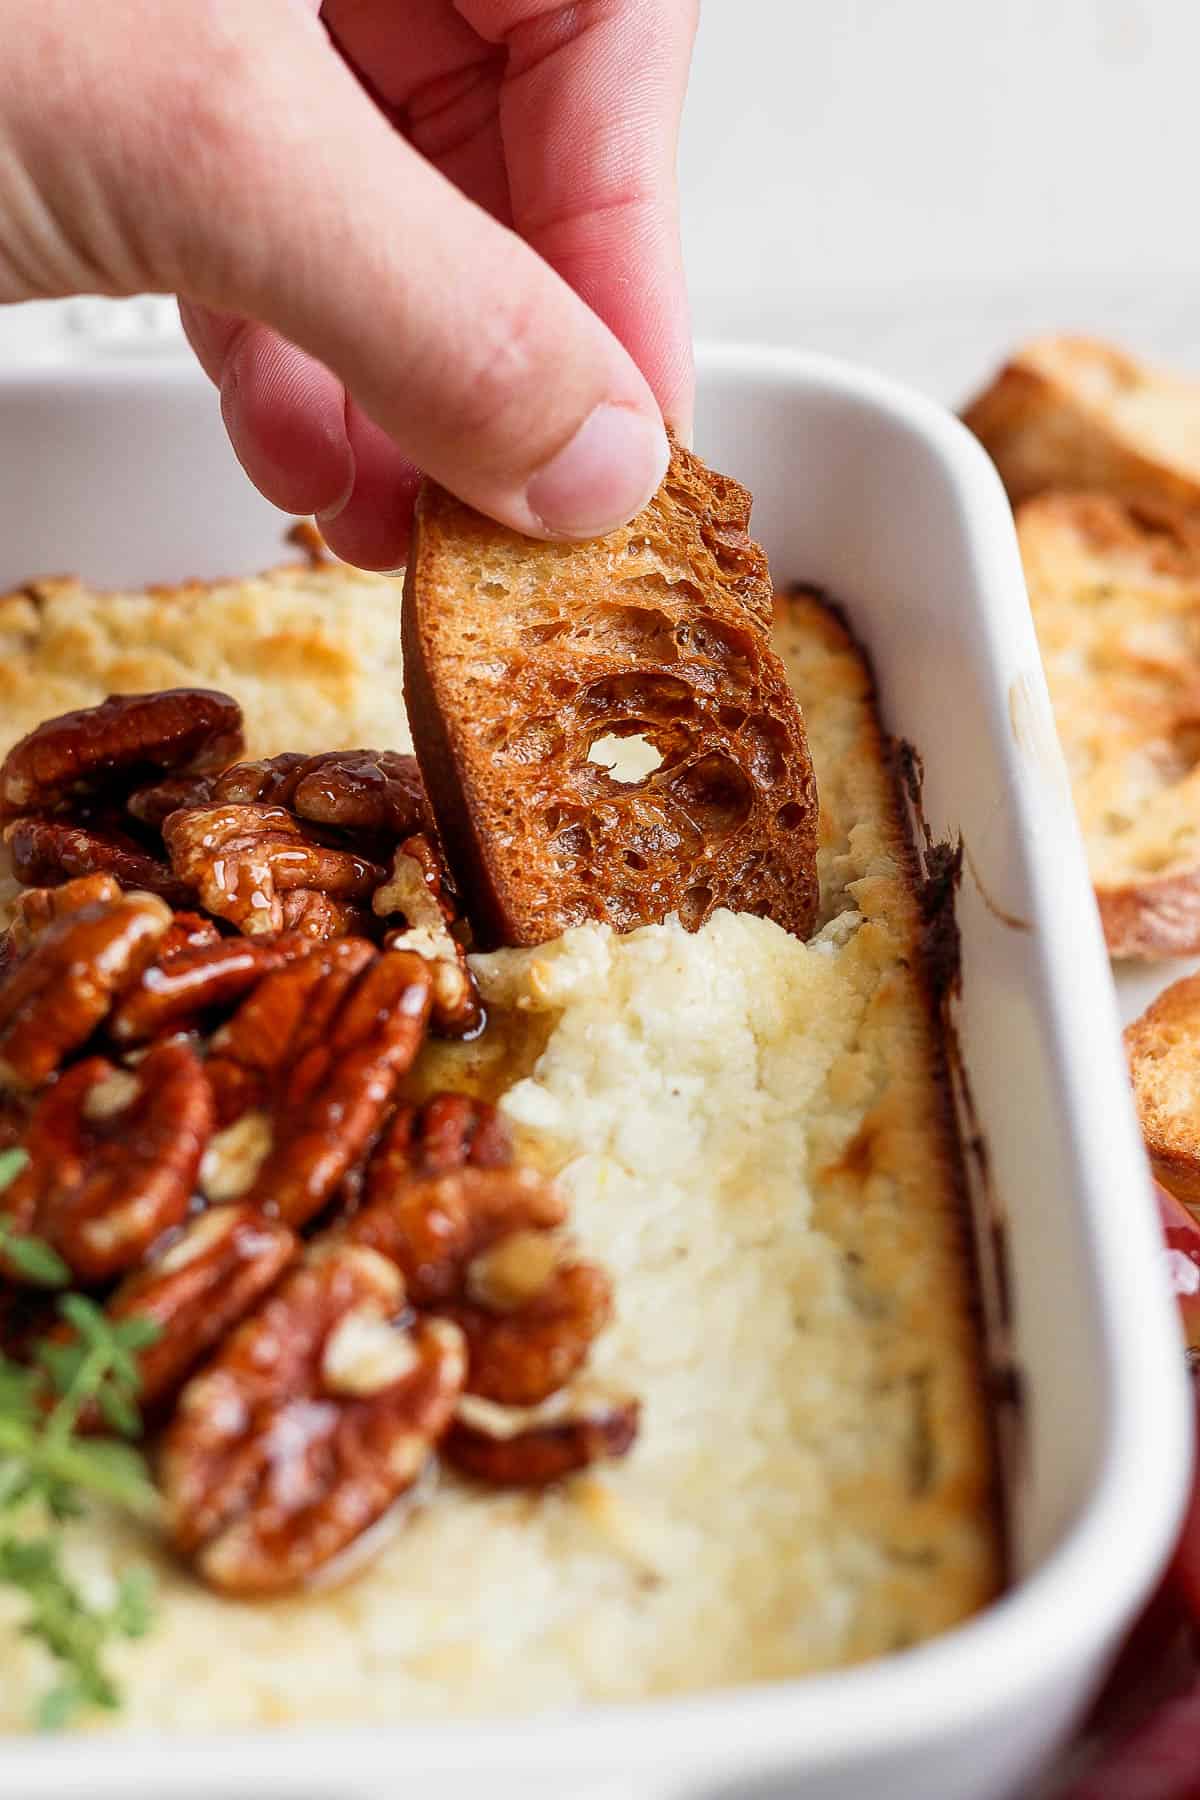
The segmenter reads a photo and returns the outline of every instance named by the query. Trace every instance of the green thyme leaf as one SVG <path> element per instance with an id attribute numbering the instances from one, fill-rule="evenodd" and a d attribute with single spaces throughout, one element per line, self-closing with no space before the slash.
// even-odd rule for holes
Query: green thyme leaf
<path id="1" fill-rule="evenodd" d="M 63 1286 L 70 1278 L 70 1268 L 51 1246 L 34 1237 L 17 1234 L 6 1228 L 7 1222 L 0 1216 L 0 1253 L 15 1272 L 26 1280 L 42 1286 L 55 1287 Z"/>
<path id="2" fill-rule="evenodd" d="M 29 1155 L 18 1146 L 0 1151 L 0 1192 L 7 1188 L 27 1164 Z"/>

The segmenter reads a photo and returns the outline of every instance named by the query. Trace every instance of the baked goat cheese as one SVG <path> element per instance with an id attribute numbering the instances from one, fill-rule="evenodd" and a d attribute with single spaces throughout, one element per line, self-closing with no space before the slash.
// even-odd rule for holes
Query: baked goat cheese
<path id="1" fill-rule="evenodd" d="M 545 946 L 474 957 L 475 976 L 495 1020 L 529 1021 L 537 1051 L 501 1101 L 513 1124 L 541 1144 L 570 1200 L 573 1237 L 613 1275 L 617 1317 L 594 1345 L 588 1385 L 641 1399 L 641 1433 L 631 1455 L 540 1493 L 489 1491 L 443 1470 L 357 1574 L 266 1605 L 213 1596 L 135 1524 L 97 1510 L 65 1526 L 65 1560 L 97 1604 L 111 1598 L 124 1567 L 151 1559 L 160 1590 L 153 1636 L 111 1651 L 125 1704 L 99 1730 L 193 1729 L 549 1711 L 596 1699 L 639 1699 L 840 1667 L 920 1641 L 966 1618 L 995 1595 L 1001 1576 L 991 1448 L 958 1159 L 936 1028 L 921 972 L 918 886 L 864 662 L 844 631 L 813 599 L 780 601 L 775 640 L 802 700 L 820 794 L 821 925 L 806 944 L 767 920 L 719 911 L 693 936 L 672 920 L 623 935 L 588 924 Z M 182 680 L 228 686 L 245 704 L 252 754 L 409 741 L 398 707 L 397 582 L 327 568 L 147 596 L 91 596 L 80 588 L 0 601 L 0 627 L 12 640 L 4 727 L 13 739 L 56 708 Z M 21 1599 L 0 1588 L 0 1728 L 22 1730 L 48 1672 L 41 1646 L 20 1637 Z M 243 648 L 257 641 L 264 673 L 252 673 Z"/>

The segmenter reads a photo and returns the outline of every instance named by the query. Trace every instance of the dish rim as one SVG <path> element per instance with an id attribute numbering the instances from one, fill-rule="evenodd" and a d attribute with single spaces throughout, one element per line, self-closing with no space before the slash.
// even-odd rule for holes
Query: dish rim
<path id="1" fill-rule="evenodd" d="M 1082 924 L 1092 904 L 1079 845 L 1052 860 L 1036 822 L 1042 807 L 1028 776 L 1012 782 L 1036 912 L 1042 997 L 1054 1034 L 1063 1120 L 1086 1221 L 1096 1310 L 1104 1333 L 1108 1392 L 1104 1450 L 1091 1494 L 1047 1558 L 975 1617 L 923 1645 L 847 1670 L 669 1699 L 589 1704 L 572 1713 L 505 1722 L 491 1719 L 128 1737 L 0 1740 L 0 1775 L 27 1800 L 62 1791 L 78 1775 L 96 1800 L 128 1793 L 131 1781 L 180 1797 L 244 1789 L 249 1775 L 262 1798 L 296 1794 L 296 1784 L 346 1778 L 346 1748 L 362 1749 L 364 1772 L 393 1744 L 402 1744 L 407 1771 L 548 1774 L 586 1767 L 589 1781 L 607 1768 L 749 1773 L 773 1767 L 808 1773 L 881 1756 L 1015 1712 L 1105 1648 L 1168 1554 L 1184 1499 L 1192 1434 L 1182 1359 L 1172 1338 L 1165 1278 L 1155 1265 L 1150 1207 L 1144 1223 L 1102 1203 L 1123 1179 L 1137 1176 L 1141 1153 L 1131 1126 L 1112 1166 L 1113 1122 L 1107 1122 L 1103 1160 L 1090 1153 L 1087 1122 L 1125 1090 L 1118 1038 L 1097 1029 L 1097 994 L 1110 979 L 1095 933 Z M 828 356 L 766 345 L 698 344 L 698 371 L 764 388 L 821 389 L 889 419 L 931 450 L 952 488 L 975 559 L 975 606 L 991 675 L 1014 660 L 1039 668 L 1007 500 L 986 454 L 960 423 L 935 402 L 892 379 Z M 0 371 L 0 408 L 6 391 L 108 390 L 197 381 L 189 362 L 175 357 Z M 1029 697 L 1054 741 L 1048 698 L 1039 676 Z M 986 729 L 995 738 L 1003 697 L 997 677 Z M 999 736 L 1005 764 L 1018 769 L 1008 737 Z"/>

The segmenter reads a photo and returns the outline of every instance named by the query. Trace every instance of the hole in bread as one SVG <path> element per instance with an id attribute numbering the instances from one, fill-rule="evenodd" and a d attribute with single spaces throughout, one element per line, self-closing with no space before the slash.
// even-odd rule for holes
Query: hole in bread
<path id="1" fill-rule="evenodd" d="M 605 646 L 612 645 L 628 656 L 664 661 L 673 660 L 677 654 L 674 629 L 668 616 L 657 607 L 608 606 L 593 619 L 589 617 L 585 629 L 576 635 L 583 636 L 599 635 Z"/>
<path id="2" fill-rule="evenodd" d="M 559 832 L 552 840 L 552 846 L 560 862 L 574 863 L 584 859 L 589 855 L 592 847 L 591 835 L 583 824 L 576 823 Z"/>
<path id="3" fill-rule="evenodd" d="M 686 930 L 693 931 L 698 929 L 712 905 L 713 891 L 700 883 L 689 888 L 682 897 L 678 909 L 679 918 Z"/>
<path id="4" fill-rule="evenodd" d="M 639 719 L 677 718 L 692 709 L 692 692 L 686 683 L 672 676 L 647 672 L 630 671 L 595 681 L 580 691 L 579 710 L 585 716 L 631 715 Z"/>
<path id="5" fill-rule="evenodd" d="M 752 641 L 749 633 L 710 620 L 692 619 L 683 622 L 676 628 L 675 637 L 679 650 L 687 656 L 712 662 L 729 681 L 745 686 L 752 681 L 751 651 Z"/>
<path id="6" fill-rule="evenodd" d="M 701 526 L 701 536 L 722 573 L 732 576 L 740 576 L 753 571 L 755 558 L 744 533 L 735 529 L 727 532 L 713 525 Z"/>
<path id="7" fill-rule="evenodd" d="M 594 739 L 586 755 L 588 762 L 606 770 L 612 780 L 622 785 L 636 785 L 662 766 L 664 758 L 647 737 L 636 733 L 619 735 L 611 732 Z"/>
<path id="8" fill-rule="evenodd" d="M 503 599 L 506 595 L 506 590 L 503 584 L 490 580 L 479 582 L 476 590 L 483 596 L 493 599 Z"/>
<path id="9" fill-rule="evenodd" d="M 709 837 L 724 835 L 741 824 L 749 814 L 753 801 L 753 789 L 744 771 L 730 758 L 717 751 L 712 751 L 683 769 L 669 784 L 671 793 L 686 814 Z"/>
<path id="10" fill-rule="evenodd" d="M 778 809 L 776 816 L 776 822 L 782 830 L 789 831 L 799 829 L 804 823 L 806 819 L 806 809 L 797 802 L 788 802 Z"/>
<path id="11" fill-rule="evenodd" d="M 522 640 L 536 644 L 546 643 L 564 635 L 569 629 L 569 622 L 564 619 L 552 619 L 527 625 L 521 631 Z"/>
<path id="12" fill-rule="evenodd" d="M 740 744 L 748 755 L 753 776 L 758 783 L 769 786 L 781 780 L 786 772 L 788 743 L 786 730 L 778 721 L 766 715 L 759 715 L 747 721 L 740 735 Z"/>

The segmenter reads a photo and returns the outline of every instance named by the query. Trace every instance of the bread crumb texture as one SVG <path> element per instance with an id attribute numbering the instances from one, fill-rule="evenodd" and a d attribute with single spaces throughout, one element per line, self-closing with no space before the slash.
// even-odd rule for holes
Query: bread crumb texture
<path id="1" fill-rule="evenodd" d="M 919 923 L 914 878 L 862 661 L 830 614 L 804 598 L 781 605 L 776 642 L 802 697 L 821 794 L 822 928 L 806 945 L 766 920 L 720 912 L 694 937 L 671 921 L 623 936 L 586 924 L 550 945 L 475 959 L 485 993 L 499 1017 L 534 1016 L 549 1032 L 536 1061 L 503 1102 L 516 1121 L 544 1135 L 570 1194 L 576 1238 L 615 1275 L 617 1321 L 598 1342 L 589 1379 L 642 1397 L 643 1432 L 630 1458 L 540 1495 L 491 1493 L 446 1475 L 363 1573 L 342 1587 L 260 1606 L 219 1600 L 159 1556 L 160 1607 L 152 1637 L 113 1654 L 127 1703 L 101 1730 L 188 1729 L 542 1711 L 786 1677 L 844 1665 L 913 1644 L 962 1620 L 995 1594 L 1000 1574 L 990 1451 L 961 1200 L 933 1030 L 916 969 Z M 398 583 L 330 570 L 160 596 L 95 596 L 69 585 L 0 603 L 0 640 L 14 649 L 0 669 L 7 736 L 112 690 L 189 682 L 227 686 L 246 706 L 251 754 L 359 743 L 399 747 Z M 136 1528 L 96 1515 L 67 1527 L 69 1560 L 98 1599 L 147 1548 Z M 39 1648 L 15 1634 L 21 1604 L 0 1593 L 0 1726 L 20 1730 L 46 1673 Z"/>

